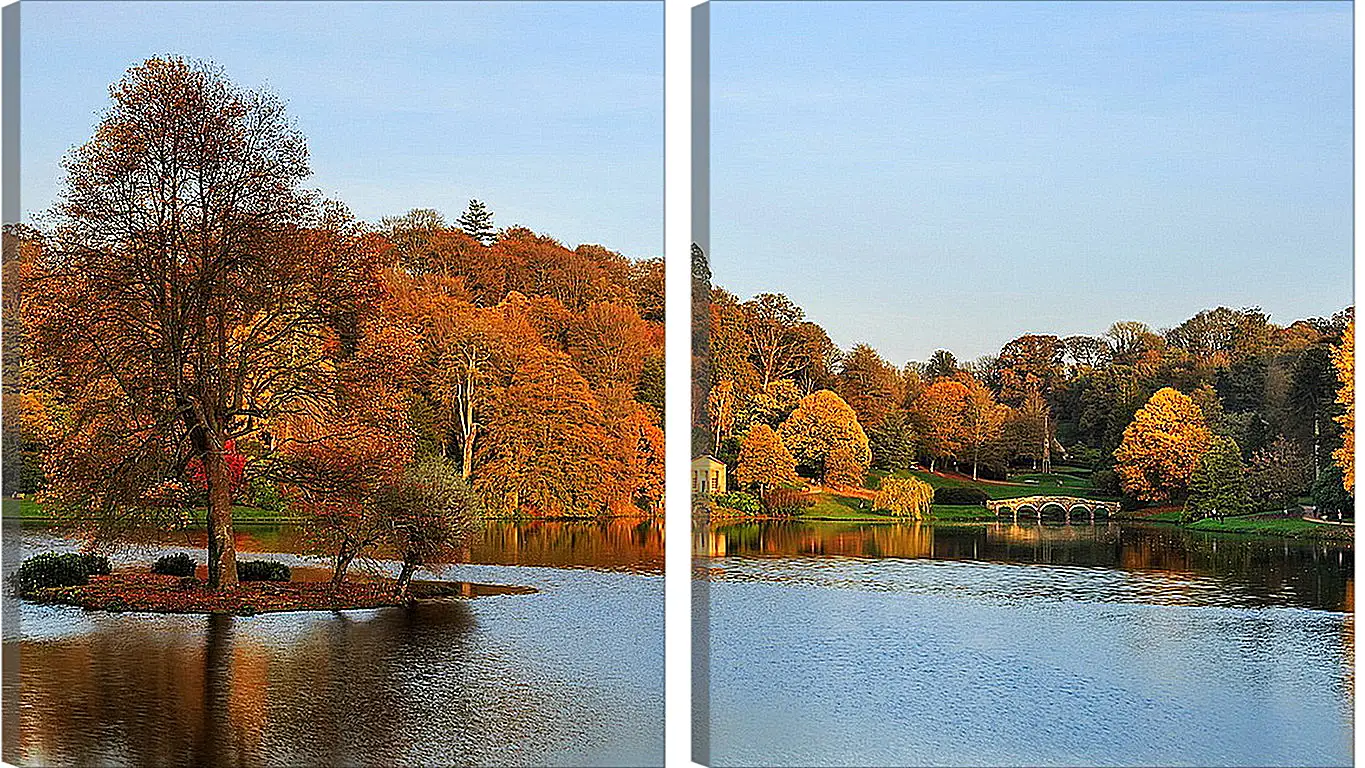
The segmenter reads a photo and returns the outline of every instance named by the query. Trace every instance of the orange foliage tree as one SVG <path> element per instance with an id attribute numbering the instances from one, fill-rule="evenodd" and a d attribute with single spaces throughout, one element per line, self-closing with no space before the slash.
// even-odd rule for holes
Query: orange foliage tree
<path id="1" fill-rule="evenodd" d="M 918 396 L 911 404 L 910 415 L 920 439 L 920 447 L 930 459 L 930 470 L 934 472 L 938 461 L 946 459 L 959 459 L 967 441 L 966 415 L 968 408 L 969 391 L 966 384 L 954 378 L 940 378 L 925 386 Z"/>
<path id="2" fill-rule="evenodd" d="M 510 385 L 493 397 L 487 420 L 489 439 L 481 449 L 486 459 L 473 484 L 496 511 L 512 515 L 523 509 L 542 516 L 588 516 L 607 511 L 608 491 L 620 482 L 621 465 L 611 460 L 604 414 L 583 377 L 574 370 L 566 355 L 541 348 L 531 351 L 513 375 Z"/>
<path id="3" fill-rule="evenodd" d="M 1187 396 L 1169 387 L 1157 391 L 1137 413 L 1124 432 L 1122 441 L 1115 453 L 1115 469 L 1124 491 L 1142 500 L 1158 502 L 1183 499 L 1200 458 L 1209 447 L 1211 436 L 1200 408 Z"/>
<path id="4" fill-rule="evenodd" d="M 273 473 L 294 510 L 303 515 L 304 538 L 314 550 L 332 558 L 334 584 L 343 580 L 351 563 L 381 541 L 388 528 L 375 499 L 400 478 L 415 454 L 415 437 L 409 418 L 413 365 L 418 359 L 415 333 L 380 322 L 369 323 L 354 356 L 340 364 L 335 388 L 314 400 L 310 408 L 276 420 L 269 429 L 275 448 Z"/>
<path id="5" fill-rule="evenodd" d="M 971 456 L 973 481 L 978 478 L 978 467 L 981 460 L 991 449 L 999 447 L 1003 431 L 1003 426 L 1010 413 L 1008 406 L 997 403 L 991 391 L 986 387 L 973 379 L 966 382 L 966 406 L 963 412 L 964 442 L 965 452 Z"/>
<path id="6" fill-rule="evenodd" d="M 383 251 L 336 207 L 325 205 L 299 185 L 310 174 L 304 138 L 291 124 L 279 99 L 265 92 L 240 89 L 214 67 L 173 58 L 151 59 L 133 68 L 110 90 L 112 101 L 91 139 L 67 157 L 65 184 L 52 212 L 48 246 L 35 262 L 23 308 L 34 354 L 51 373 L 69 417 L 59 424 L 62 437 L 46 455 L 48 502 L 104 524 L 147 523 L 160 510 L 182 506 L 171 490 L 191 457 L 203 462 L 208 488 L 208 572 L 213 588 L 236 585 L 230 469 L 223 456 L 228 441 L 251 435 L 272 418 L 300 407 L 328 384 L 329 360 L 361 306 L 372 294 Z"/>

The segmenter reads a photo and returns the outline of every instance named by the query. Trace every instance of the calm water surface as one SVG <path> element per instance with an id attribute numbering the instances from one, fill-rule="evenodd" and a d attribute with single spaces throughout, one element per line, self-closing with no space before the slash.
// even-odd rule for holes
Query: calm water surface
<path id="1" fill-rule="evenodd" d="M 709 598 L 709 702 L 697 713 L 715 766 L 877 765 L 1189 765 L 1193 766 L 1350 765 L 1352 758 L 1353 657 L 1352 552 L 1349 544 L 1296 542 L 1198 534 L 1160 527 L 1090 526 L 942 526 L 765 523 L 722 527 L 693 541 Z"/>
<path id="2" fill-rule="evenodd" d="M 473 562 L 442 571 L 441 578 L 536 587 L 536 594 L 495 596 L 391 609 L 230 617 L 112 614 L 5 600 L 18 614 L 19 638 L 6 637 L 5 759 L 16 764 L 449 765 L 657 765 L 662 763 L 663 669 L 662 532 L 656 524 L 491 523 L 473 547 Z M 297 531 L 278 526 L 245 528 L 238 536 L 239 549 L 297 565 L 317 564 L 300 557 Z M 6 557 L 70 545 L 42 528 L 9 529 Z M 114 560 L 149 561 L 152 553 L 133 551 Z"/>

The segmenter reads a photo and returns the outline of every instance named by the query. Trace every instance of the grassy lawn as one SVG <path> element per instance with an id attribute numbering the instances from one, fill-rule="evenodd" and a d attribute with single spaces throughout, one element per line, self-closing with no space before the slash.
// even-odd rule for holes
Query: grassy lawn
<path id="1" fill-rule="evenodd" d="M 801 519 L 818 520 L 845 520 L 896 521 L 895 517 L 877 512 L 873 512 L 869 501 L 857 498 L 825 493 L 821 493 L 816 496 L 816 504 L 801 515 Z"/>
<path id="2" fill-rule="evenodd" d="M 994 499 L 1013 498 L 1036 495 L 1065 495 L 1083 498 L 1108 499 L 1113 498 L 1094 489 L 1088 478 L 1067 474 L 1042 475 L 1038 474 L 1014 475 L 1009 482 L 974 482 L 968 477 L 939 475 L 916 469 L 912 470 L 898 470 L 890 475 L 896 477 L 914 477 L 927 483 L 932 487 L 965 487 L 978 488 Z M 873 487 L 888 473 L 877 471 L 869 473 L 869 487 Z"/>
<path id="3" fill-rule="evenodd" d="M 1235 533 L 1296 538 L 1354 539 L 1354 527 L 1321 524 L 1311 522 L 1295 517 L 1272 517 L 1252 515 L 1219 520 L 1209 519 L 1200 520 L 1185 526 L 1192 530 L 1226 533 Z"/>
<path id="4" fill-rule="evenodd" d="M 37 521 L 46 521 L 52 519 L 35 500 L 29 498 L 18 499 L 6 496 L 3 500 L 3 517 Z M 234 521 L 240 523 L 277 523 L 296 522 L 299 518 L 285 513 L 244 505 L 234 505 L 233 510 Z M 196 510 L 195 515 L 196 522 L 205 523 L 205 510 Z"/>

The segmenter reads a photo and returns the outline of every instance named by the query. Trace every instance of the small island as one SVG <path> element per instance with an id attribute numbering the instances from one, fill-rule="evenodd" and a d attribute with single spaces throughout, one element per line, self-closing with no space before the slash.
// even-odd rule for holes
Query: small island
<path id="1" fill-rule="evenodd" d="M 423 580 L 410 583 L 407 596 L 399 596 L 392 583 L 385 581 L 351 581 L 335 584 L 329 581 L 245 582 L 230 591 L 211 589 L 205 581 L 196 578 L 128 572 L 93 577 L 84 585 L 39 588 L 25 595 L 26 599 L 40 603 L 78 606 L 85 609 L 124 612 L 251 615 L 264 613 L 306 611 L 329 611 L 394 607 L 425 601 L 507 594 L 529 594 L 537 591 L 530 587 L 480 584 L 468 582 Z"/>

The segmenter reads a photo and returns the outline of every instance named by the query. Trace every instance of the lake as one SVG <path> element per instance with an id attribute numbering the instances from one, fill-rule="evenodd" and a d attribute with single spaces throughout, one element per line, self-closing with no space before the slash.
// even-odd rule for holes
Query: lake
<path id="1" fill-rule="evenodd" d="M 17 765 L 168 764 L 289 765 L 660 765 L 663 751 L 663 537 L 661 524 L 611 520 L 603 523 L 489 523 L 472 544 L 470 562 L 442 570 L 438 578 L 535 587 L 535 594 L 501 595 L 388 609 L 268 614 L 246 617 L 104 613 L 6 600 L 4 759 Z M 273 558 L 294 566 L 319 565 L 302 556 L 298 530 L 290 526 L 244 526 L 236 536 L 241 558 Z M 6 521 L 6 560 L 72 545 L 41 526 Z M 168 548 L 117 553 L 114 564 L 148 562 Z M 201 542 L 204 534 L 192 532 L 176 542 L 203 562 L 203 552 L 185 548 Z"/>
<path id="2" fill-rule="evenodd" d="M 724 526 L 694 536 L 699 597 L 709 612 L 699 641 L 705 659 L 696 725 L 702 751 L 716 766 L 881 765 L 1188 765 L 1193 766 L 1350 765 L 1353 757 L 1353 555 L 1350 543 L 1293 541 L 1194 533 L 1172 527 L 1127 525 L 940 525 L 765 522 Z"/>

